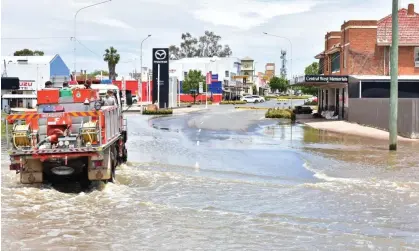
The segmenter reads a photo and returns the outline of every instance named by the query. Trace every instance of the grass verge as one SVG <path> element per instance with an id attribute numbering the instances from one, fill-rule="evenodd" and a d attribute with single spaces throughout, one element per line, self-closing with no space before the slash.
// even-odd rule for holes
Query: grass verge
<path id="1" fill-rule="evenodd" d="M 173 110 L 171 109 L 162 109 L 158 110 L 145 110 L 141 113 L 144 115 L 169 115 L 173 114 Z"/>
<path id="2" fill-rule="evenodd" d="M 245 104 L 248 102 L 242 101 L 222 101 L 221 100 L 220 105 L 225 105 L 230 104 L 234 105 L 239 104 Z"/>

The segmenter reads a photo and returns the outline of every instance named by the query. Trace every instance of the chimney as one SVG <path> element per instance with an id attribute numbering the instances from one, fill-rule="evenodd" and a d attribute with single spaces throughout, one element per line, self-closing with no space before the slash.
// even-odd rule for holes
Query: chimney
<path id="1" fill-rule="evenodd" d="M 407 15 L 410 16 L 414 16 L 415 12 L 414 11 L 414 4 L 409 4 L 408 6 Z"/>

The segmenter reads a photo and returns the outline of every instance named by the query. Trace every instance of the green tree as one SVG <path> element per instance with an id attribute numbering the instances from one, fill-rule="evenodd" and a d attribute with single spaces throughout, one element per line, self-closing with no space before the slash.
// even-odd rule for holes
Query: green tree
<path id="1" fill-rule="evenodd" d="M 42 51 L 37 50 L 33 51 L 29 49 L 25 49 L 27 48 L 20 50 L 14 52 L 14 56 L 44 56 L 44 52 Z"/>
<path id="2" fill-rule="evenodd" d="M 104 59 L 108 64 L 109 73 L 109 77 L 111 80 L 115 80 L 117 75 L 116 72 L 116 66 L 119 62 L 120 60 L 120 56 L 115 48 L 111 46 L 110 48 L 105 50 Z"/>
<path id="3" fill-rule="evenodd" d="M 194 100 L 194 104 L 196 102 L 196 98 L 199 94 L 199 83 L 202 82 L 204 86 L 205 82 L 205 77 L 200 70 L 190 70 L 182 83 L 182 89 L 183 93 L 190 93 Z"/>
<path id="4" fill-rule="evenodd" d="M 305 75 L 318 75 L 319 73 L 319 63 L 317 62 L 313 62 L 313 63 L 306 67 L 305 70 Z M 318 89 L 317 87 L 307 86 L 303 86 L 299 89 L 301 90 L 303 94 L 317 95 L 318 91 Z"/>
<path id="5" fill-rule="evenodd" d="M 271 91 L 276 91 L 276 90 L 280 92 L 285 92 L 288 90 L 289 86 L 288 81 L 284 78 L 281 77 L 281 78 L 275 76 L 273 77 L 272 77 L 269 83 L 269 85 L 271 89 Z"/>
<path id="6" fill-rule="evenodd" d="M 109 76 L 109 72 L 105 70 L 96 70 L 92 72 L 88 74 L 87 73 L 88 78 L 94 78 L 98 75 L 102 75 L 101 74 L 105 77 L 105 76 Z"/>
<path id="7" fill-rule="evenodd" d="M 198 38 L 192 36 L 189 32 L 185 33 L 182 33 L 180 46 L 172 45 L 169 48 L 170 59 L 177 59 L 193 57 L 211 57 L 215 56 L 222 57 L 228 57 L 232 55 L 232 51 L 228 44 L 224 46 L 220 44 L 221 36 L 217 35 L 213 32 L 209 31 L 205 31 L 204 35 Z"/>
<path id="8" fill-rule="evenodd" d="M 257 93 L 257 88 L 255 84 L 253 84 L 252 87 L 252 91 L 253 95 L 256 95 Z"/>

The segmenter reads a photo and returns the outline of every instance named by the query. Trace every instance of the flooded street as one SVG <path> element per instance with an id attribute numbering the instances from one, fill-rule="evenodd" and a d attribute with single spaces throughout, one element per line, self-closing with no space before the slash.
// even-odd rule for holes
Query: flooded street
<path id="1" fill-rule="evenodd" d="M 95 184 L 90 191 L 80 192 L 63 191 L 46 185 L 30 187 L 18 184 L 16 175 L 8 169 L 8 161 L 2 163 L 2 250 L 254 250 L 419 250 L 419 144 L 400 143 L 398 153 L 388 153 L 386 141 L 377 141 L 322 132 L 299 125 L 280 124 L 273 120 L 264 120 L 264 110 L 239 111 L 230 106 L 211 106 L 210 111 L 154 119 L 134 114 L 128 114 L 128 164 L 118 168 L 116 184 Z M 7 155 L 3 150 L 2 159 L 7 161 Z"/>

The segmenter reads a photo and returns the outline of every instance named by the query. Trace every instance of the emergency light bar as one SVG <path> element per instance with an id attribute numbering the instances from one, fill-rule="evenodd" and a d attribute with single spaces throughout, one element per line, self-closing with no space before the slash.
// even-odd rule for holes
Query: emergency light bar
<path id="1" fill-rule="evenodd" d="M 60 105 L 56 105 L 58 106 L 45 106 L 43 109 L 43 113 L 61 112 L 64 112 L 64 107 Z"/>

